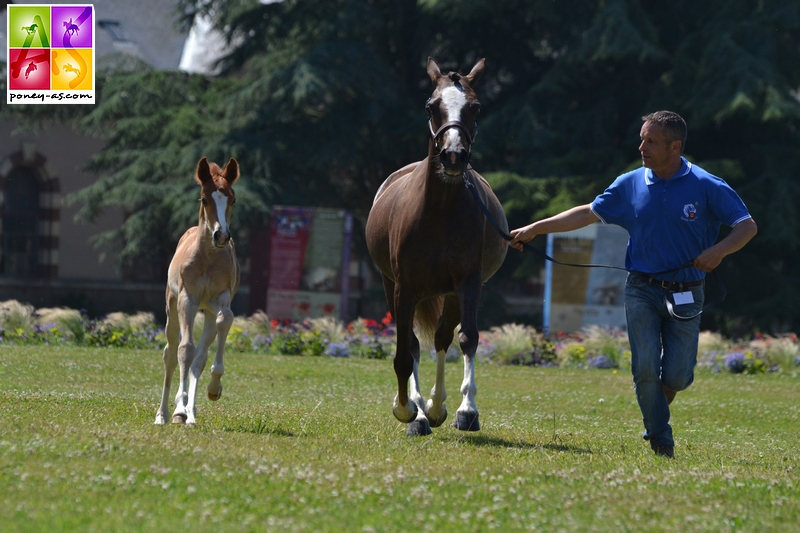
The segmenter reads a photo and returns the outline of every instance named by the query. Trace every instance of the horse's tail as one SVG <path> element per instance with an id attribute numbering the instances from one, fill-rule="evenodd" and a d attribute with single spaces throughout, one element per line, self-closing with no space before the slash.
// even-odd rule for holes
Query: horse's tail
<path id="1" fill-rule="evenodd" d="M 433 347 L 434 343 L 435 332 L 437 328 L 439 318 L 442 314 L 444 302 L 444 295 L 424 300 L 418 303 L 415 310 L 415 317 L 417 320 L 419 337 L 422 344 Z"/>

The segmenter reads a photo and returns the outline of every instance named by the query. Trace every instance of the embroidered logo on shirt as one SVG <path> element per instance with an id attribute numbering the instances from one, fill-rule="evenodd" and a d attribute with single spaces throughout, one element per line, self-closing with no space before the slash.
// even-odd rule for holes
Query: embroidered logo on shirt
<path id="1" fill-rule="evenodd" d="M 684 217 L 681 218 L 686 221 L 696 221 L 696 216 L 697 210 L 694 204 L 686 204 L 683 209 Z"/>

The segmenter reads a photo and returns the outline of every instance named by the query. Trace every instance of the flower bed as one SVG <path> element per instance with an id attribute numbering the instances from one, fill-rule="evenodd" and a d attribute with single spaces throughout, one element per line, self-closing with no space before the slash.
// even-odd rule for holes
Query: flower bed
<path id="1" fill-rule="evenodd" d="M 311 319 L 298 322 L 272 320 L 261 311 L 249 317 L 236 317 L 225 346 L 231 351 L 303 356 L 349 357 L 385 359 L 393 356 L 395 349 L 395 328 L 389 313 L 380 321 L 360 318 L 346 325 L 330 317 Z M 0 303 L 0 344 L 69 345 L 147 349 L 162 349 L 166 341 L 163 329 L 150 313 L 123 314 L 117 313 L 91 320 L 84 311 L 61 308 L 35 310 L 32 306 L 12 300 Z M 627 369 L 630 365 L 631 352 L 626 333 L 620 330 L 591 326 L 576 334 L 558 333 L 548 338 L 531 326 L 507 324 L 482 332 L 476 356 L 482 361 L 494 364 L 611 369 Z M 752 340 L 733 342 L 713 332 L 701 332 L 698 353 L 698 366 L 716 372 L 751 374 L 782 372 L 797 376 L 800 372 L 800 345 L 795 334 L 772 337 L 756 334 Z M 195 342 L 199 341 L 204 324 L 203 314 L 198 314 L 193 331 Z M 448 350 L 447 360 L 460 360 L 460 352 L 455 345 Z"/>

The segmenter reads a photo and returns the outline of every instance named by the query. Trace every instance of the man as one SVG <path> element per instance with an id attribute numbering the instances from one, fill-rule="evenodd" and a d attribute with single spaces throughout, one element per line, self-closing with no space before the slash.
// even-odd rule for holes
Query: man
<path id="1" fill-rule="evenodd" d="M 704 276 L 718 266 L 726 256 L 741 249 L 757 232 L 757 226 L 736 192 L 721 179 L 688 162 L 682 155 L 687 137 L 687 124 L 678 114 L 668 111 L 659 111 L 642 117 L 640 150 L 643 167 L 620 176 L 590 204 L 578 206 L 554 216 L 511 231 L 510 247 L 522 250 L 522 244 L 541 234 L 574 230 L 598 221 L 621 226 L 629 232 L 625 269 L 629 271 L 625 291 L 625 309 L 632 354 L 632 369 L 635 392 L 642 413 L 645 430 L 643 438 L 648 441 L 656 454 L 673 459 L 674 449 L 669 407 L 676 393 L 687 388 L 693 381 L 698 345 L 701 311 L 704 299 Z M 681 320 L 670 314 L 665 304 L 665 292 L 669 292 L 675 315 L 683 317 L 697 316 L 689 320 Z M 729 235 L 716 244 L 721 222 L 733 228 Z"/>

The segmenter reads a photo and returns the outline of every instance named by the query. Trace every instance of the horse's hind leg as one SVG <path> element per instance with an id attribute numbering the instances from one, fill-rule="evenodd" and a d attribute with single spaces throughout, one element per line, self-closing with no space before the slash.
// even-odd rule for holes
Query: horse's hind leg
<path id="1" fill-rule="evenodd" d="M 224 374 L 223 355 L 227 336 L 233 323 L 234 315 L 230 308 L 231 296 L 227 291 L 217 299 L 215 304 L 216 316 L 215 326 L 217 334 L 217 348 L 214 362 L 211 369 L 211 379 L 207 390 L 208 398 L 212 401 L 216 401 L 221 397 L 223 388 L 221 382 L 221 378 Z"/>
<path id="2" fill-rule="evenodd" d="M 165 334 L 167 338 L 167 343 L 163 352 L 163 359 L 165 367 L 165 374 L 162 392 L 161 402 L 155 418 L 155 424 L 163 426 L 169 418 L 169 394 L 173 375 L 178 363 L 177 353 L 177 349 L 179 341 L 179 329 L 176 299 L 168 293 L 167 300 L 167 318 L 165 330 Z"/>
<path id="3" fill-rule="evenodd" d="M 445 298 L 443 311 L 435 335 L 434 346 L 436 351 L 437 363 L 436 380 L 426 407 L 426 411 L 431 427 L 440 427 L 447 418 L 447 409 L 445 403 L 447 396 L 445 385 L 445 369 L 446 355 L 454 336 L 454 330 L 460 320 L 460 312 L 458 299 L 452 295 Z"/>
<path id="4" fill-rule="evenodd" d="M 472 278 L 463 283 L 459 291 L 459 300 L 461 304 L 461 327 L 459 333 L 459 341 L 464 357 L 464 376 L 460 390 L 463 400 L 457 411 L 454 425 L 457 429 L 465 431 L 476 431 L 480 430 L 479 415 L 475 401 L 477 390 L 475 379 L 475 356 L 478 344 L 477 311 L 481 290 L 481 282 L 479 273 L 476 273 Z"/>

